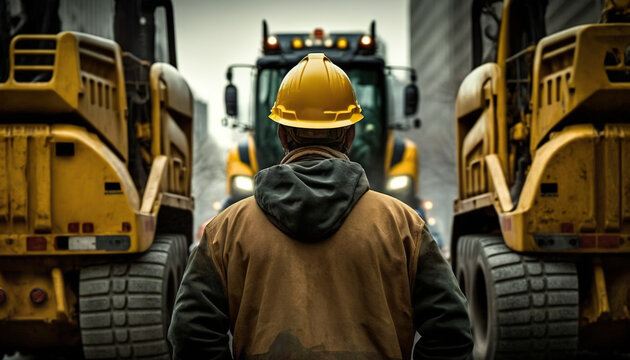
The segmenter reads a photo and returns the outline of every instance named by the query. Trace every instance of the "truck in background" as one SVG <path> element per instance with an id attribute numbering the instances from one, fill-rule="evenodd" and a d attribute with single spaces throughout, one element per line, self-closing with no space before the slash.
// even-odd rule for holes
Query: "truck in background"
<path id="1" fill-rule="evenodd" d="M 387 66 L 382 55 L 377 53 L 378 45 L 373 21 L 370 33 L 326 33 L 319 28 L 310 33 L 268 34 L 267 25 L 263 20 L 262 55 L 254 65 L 231 65 L 227 71 L 228 84 L 225 90 L 226 111 L 228 116 L 235 119 L 231 126 L 248 131 L 247 137 L 230 149 L 227 158 L 227 197 L 224 208 L 252 194 L 254 190 L 253 177 L 259 170 L 279 163 L 285 155 L 276 134 L 278 125 L 268 118 L 281 82 L 287 72 L 310 52 L 322 52 L 347 73 L 353 85 L 356 96 L 365 118 L 356 125 L 356 136 L 349 155 L 350 159 L 359 163 L 364 167 L 372 189 L 384 192 L 403 201 L 415 209 L 419 209 L 418 186 L 418 157 L 416 144 L 409 140 L 401 138 L 396 131 L 420 126 L 420 120 L 416 118 L 419 99 L 419 91 L 415 83 L 415 72 L 412 68 Z M 232 82 L 233 68 L 244 67 L 252 70 L 253 84 L 250 119 L 240 122 L 238 117 L 249 114 L 238 114 L 237 89 Z M 408 71 L 410 80 L 404 84 L 391 73 L 399 70 Z"/>

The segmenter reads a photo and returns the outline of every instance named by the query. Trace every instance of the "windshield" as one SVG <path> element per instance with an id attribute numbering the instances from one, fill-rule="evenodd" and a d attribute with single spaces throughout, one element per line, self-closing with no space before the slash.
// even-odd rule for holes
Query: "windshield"
<path id="1" fill-rule="evenodd" d="M 344 70 L 350 79 L 354 89 L 357 100 L 362 109 L 364 119 L 356 124 L 356 135 L 349 155 L 350 159 L 359 163 L 363 166 L 371 179 L 381 172 L 383 163 L 385 134 L 385 123 L 383 107 L 383 76 L 381 70 L 362 68 L 358 69 L 346 68 Z M 288 69 L 262 69 L 259 74 L 257 89 L 257 95 L 255 127 L 255 138 L 257 149 L 257 158 L 260 169 L 279 163 L 284 155 L 282 148 L 276 134 L 278 124 L 268 118 L 276 97 L 279 86 Z M 371 171 L 374 175 L 370 176 Z"/>

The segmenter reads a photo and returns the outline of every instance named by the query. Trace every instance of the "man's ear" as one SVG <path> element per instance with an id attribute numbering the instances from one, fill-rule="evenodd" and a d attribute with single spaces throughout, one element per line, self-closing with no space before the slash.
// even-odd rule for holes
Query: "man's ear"
<path id="1" fill-rule="evenodd" d="M 351 146 L 355 137 L 355 126 L 353 123 L 347 131 L 346 136 L 346 140 L 345 145 L 347 155 L 350 151 Z"/>
<path id="2" fill-rule="evenodd" d="M 286 130 L 283 125 L 279 124 L 278 123 L 277 134 L 277 135 L 285 152 L 288 152 L 288 144 L 287 135 L 288 137 Z"/>

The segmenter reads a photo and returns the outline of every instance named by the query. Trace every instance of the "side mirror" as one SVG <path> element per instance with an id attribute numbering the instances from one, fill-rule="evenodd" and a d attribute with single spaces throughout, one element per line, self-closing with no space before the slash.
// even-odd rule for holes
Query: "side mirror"
<path id="1" fill-rule="evenodd" d="M 404 112 L 405 116 L 409 116 L 414 114 L 418 111 L 419 99 L 419 89 L 415 83 L 411 83 L 406 86 L 404 92 Z"/>
<path id="2" fill-rule="evenodd" d="M 232 84 L 228 84 L 225 89 L 225 106 L 227 115 L 234 117 L 238 116 L 237 115 L 237 87 Z"/>

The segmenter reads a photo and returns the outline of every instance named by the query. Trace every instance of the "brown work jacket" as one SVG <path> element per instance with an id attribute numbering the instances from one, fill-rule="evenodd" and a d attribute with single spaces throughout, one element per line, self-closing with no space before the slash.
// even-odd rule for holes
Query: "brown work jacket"
<path id="1" fill-rule="evenodd" d="M 233 357 L 240 359 L 410 359 L 415 331 L 421 331 L 424 343 L 416 346 L 417 358 L 465 359 L 472 347 L 465 302 L 451 271 L 417 212 L 394 198 L 369 190 L 361 196 L 336 232 L 321 241 L 304 242 L 294 239 L 274 225 L 252 196 L 229 207 L 207 225 L 203 239 L 191 258 L 177 298 L 169 337 L 175 350 L 175 358 L 185 358 L 197 352 L 211 358 L 221 359 L 230 357 L 225 334 L 228 329 L 233 335 Z"/>
<path id="2" fill-rule="evenodd" d="M 221 214 L 227 221 L 215 221 L 207 227 L 206 234 L 211 256 L 227 291 L 235 354 L 265 354 L 274 346 L 300 351 L 346 352 L 362 358 L 409 358 L 414 336 L 411 301 L 411 289 L 416 270 L 423 223 L 417 214 L 394 199 L 369 190 L 362 197 L 339 230 L 327 240 L 314 243 L 306 243 L 293 240 L 272 225 L 252 198 L 242 201 Z"/>

